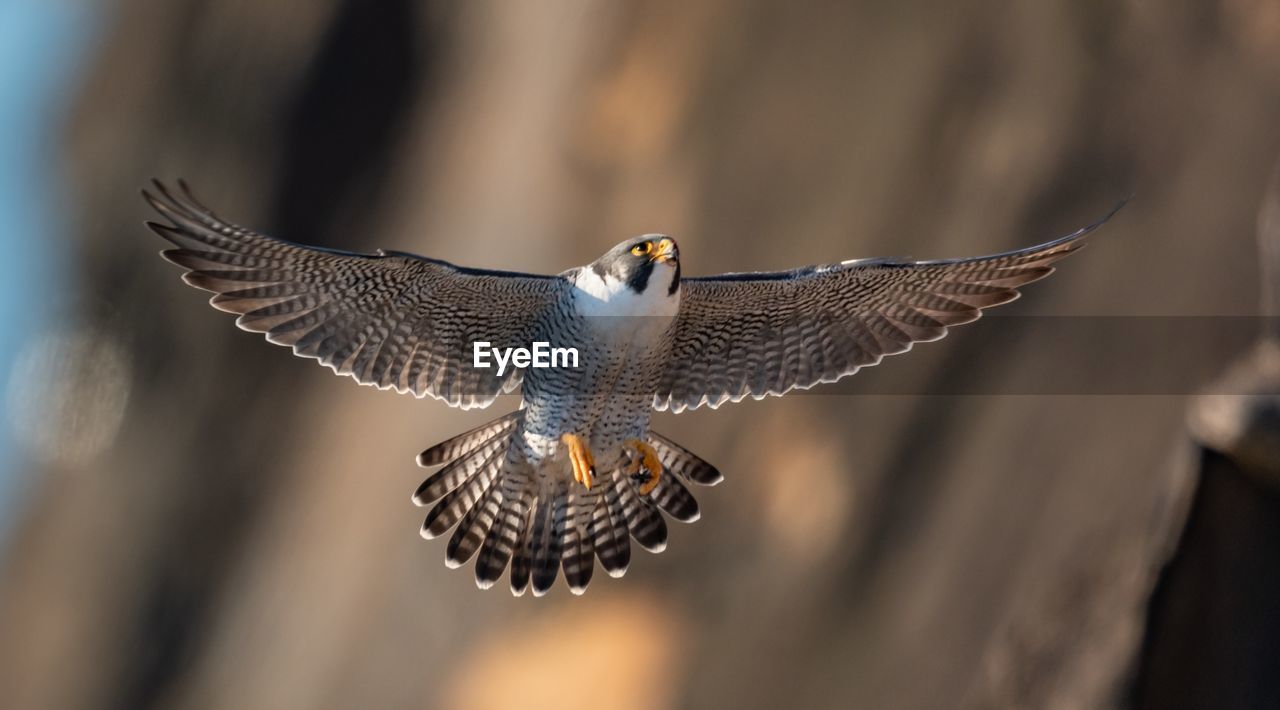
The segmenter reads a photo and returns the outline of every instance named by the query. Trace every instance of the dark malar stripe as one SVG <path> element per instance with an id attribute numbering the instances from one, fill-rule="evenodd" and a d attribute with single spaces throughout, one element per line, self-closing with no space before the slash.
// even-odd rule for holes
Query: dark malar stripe
<path id="1" fill-rule="evenodd" d="M 643 293 L 647 287 L 655 266 L 654 262 L 645 260 L 632 274 L 627 284 L 631 289 L 637 293 Z"/>

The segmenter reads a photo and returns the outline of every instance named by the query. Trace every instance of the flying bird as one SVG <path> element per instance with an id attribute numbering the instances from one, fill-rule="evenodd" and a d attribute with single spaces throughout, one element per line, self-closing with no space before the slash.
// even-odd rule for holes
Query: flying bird
<path id="1" fill-rule="evenodd" d="M 1017 299 L 1017 288 L 1050 275 L 1054 263 L 1084 246 L 1084 237 L 1116 213 L 1066 236 L 1034 247 L 983 257 L 927 261 L 874 257 L 778 272 L 683 277 L 678 243 L 667 235 L 648 234 L 620 243 L 591 263 L 552 276 L 477 269 L 401 252 L 353 253 L 286 242 L 226 222 L 200 203 L 181 180 L 178 193 L 156 180 L 142 195 L 166 221 L 146 224 L 174 246 L 161 255 L 185 269 L 184 282 L 212 293 L 213 307 L 238 315 L 236 324 L 364 384 L 437 399 L 460 408 L 487 407 L 502 393 L 521 392 L 521 408 L 425 450 L 416 459 L 424 467 L 438 467 L 412 495 L 416 505 L 430 506 L 421 533 L 430 539 L 454 530 L 446 547 L 446 564 L 456 568 L 475 556 L 475 582 L 487 589 L 510 567 L 510 590 L 545 595 L 561 572 L 574 594 L 586 590 L 597 559 L 611 577 L 626 573 L 633 540 L 651 552 L 666 548 L 666 516 L 692 523 L 700 511 L 687 485 L 714 485 L 723 479 L 718 469 L 649 426 L 654 410 L 679 411 L 789 392 L 835 381 L 980 317 L 982 310 Z M 577 351 L 576 367 L 478 367 L 474 348 L 478 342 L 508 352 L 540 342 Z"/>

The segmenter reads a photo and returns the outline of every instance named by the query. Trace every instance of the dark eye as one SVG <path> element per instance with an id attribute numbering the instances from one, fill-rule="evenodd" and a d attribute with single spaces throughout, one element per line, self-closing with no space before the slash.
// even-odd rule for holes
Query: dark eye
<path id="1" fill-rule="evenodd" d="M 652 249 L 652 243 L 647 241 L 638 244 L 632 247 L 631 253 L 636 256 L 643 256 L 648 254 Z"/>

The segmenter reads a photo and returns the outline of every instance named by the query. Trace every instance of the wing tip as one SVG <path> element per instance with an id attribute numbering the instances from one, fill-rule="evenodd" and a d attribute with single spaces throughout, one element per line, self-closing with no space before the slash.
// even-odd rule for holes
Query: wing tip
<path id="1" fill-rule="evenodd" d="M 175 236 L 181 234 L 181 230 L 171 224 L 167 224 L 151 220 L 145 220 L 142 224 L 159 236 L 177 245 L 182 245 Z"/>
<path id="2" fill-rule="evenodd" d="M 1050 247 L 1060 245 L 1069 246 L 1072 251 L 1085 247 L 1086 242 L 1079 242 L 1081 238 L 1093 232 L 1108 222 L 1128 204 L 1134 199 L 1136 193 L 1131 192 L 1119 200 L 1105 215 L 1093 222 L 1088 224 L 1065 236 L 1061 237 L 1039 247 L 1033 247 L 1029 250 L 1036 250 L 1043 247 Z"/>
<path id="3" fill-rule="evenodd" d="M 1032 252 L 1044 249 L 1052 249 L 1056 246 L 1064 247 L 1057 253 L 1065 255 L 1083 248 L 1088 244 L 1082 239 L 1097 230 L 1113 218 L 1136 196 L 1131 192 L 1116 203 L 1105 215 L 1093 222 L 1088 224 L 1065 236 L 1038 247 L 1033 247 L 1025 251 Z"/>

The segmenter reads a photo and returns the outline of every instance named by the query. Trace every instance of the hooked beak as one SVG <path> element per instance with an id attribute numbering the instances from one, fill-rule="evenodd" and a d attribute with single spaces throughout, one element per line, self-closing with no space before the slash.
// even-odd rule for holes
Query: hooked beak
<path id="1" fill-rule="evenodd" d="M 671 262 L 678 263 L 678 250 L 674 240 L 667 237 L 663 237 L 656 243 L 655 248 L 650 257 L 650 261 L 654 262 L 663 263 Z"/>

